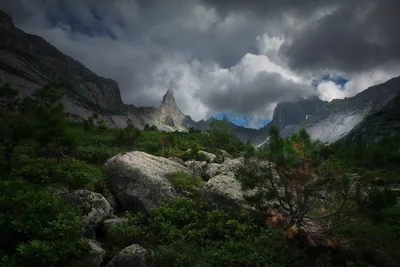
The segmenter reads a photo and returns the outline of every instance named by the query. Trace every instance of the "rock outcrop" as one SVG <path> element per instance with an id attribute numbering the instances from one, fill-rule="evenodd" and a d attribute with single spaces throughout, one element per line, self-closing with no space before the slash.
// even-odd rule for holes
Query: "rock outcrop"
<path id="1" fill-rule="evenodd" d="M 146 249 L 145 249 L 139 245 L 135 244 L 124 249 L 107 264 L 107 267 L 150 267 L 151 265 L 151 259 L 149 254 Z"/>
<path id="2" fill-rule="evenodd" d="M 106 255 L 106 251 L 101 247 L 100 243 L 94 240 L 90 240 L 88 241 L 89 249 L 89 254 L 85 260 L 85 266 L 92 267 L 101 267 L 101 265 L 104 260 Z"/>
<path id="3" fill-rule="evenodd" d="M 352 130 L 357 128 L 364 121 L 370 116 L 384 109 L 390 101 L 395 98 L 400 89 L 400 77 L 396 77 L 382 84 L 371 87 L 352 97 L 344 99 L 336 99 L 319 107 L 312 116 L 301 122 L 301 127 L 304 127 L 313 139 L 318 139 L 324 142 L 334 142 L 347 136 Z M 299 124 L 295 127 L 291 126 L 290 130 L 285 128 L 281 133 L 284 138 L 299 130 L 300 126 Z"/>
<path id="4" fill-rule="evenodd" d="M 244 192 L 242 191 L 240 183 L 235 179 L 233 173 L 229 173 L 227 174 L 221 174 L 216 176 L 211 179 L 204 185 L 202 199 L 207 202 L 218 208 L 229 209 L 229 208 L 236 209 L 242 209 L 249 208 L 244 198 Z"/>
<path id="5" fill-rule="evenodd" d="M 93 236 L 95 228 L 99 226 L 111 213 L 112 209 L 108 202 L 101 194 L 93 192 L 83 189 L 79 189 L 67 194 L 66 197 L 72 200 L 79 210 L 84 219 L 85 227 L 87 236 Z"/>
<path id="6" fill-rule="evenodd" d="M 167 174 L 178 171 L 189 172 L 188 169 L 176 162 L 166 158 L 153 156 L 143 152 L 130 152 L 119 154 L 108 160 L 105 164 L 104 169 L 110 191 L 115 195 L 119 202 L 125 210 L 133 210 L 146 212 L 150 212 L 153 206 L 172 198 L 177 197 L 177 193 L 166 177 Z"/>

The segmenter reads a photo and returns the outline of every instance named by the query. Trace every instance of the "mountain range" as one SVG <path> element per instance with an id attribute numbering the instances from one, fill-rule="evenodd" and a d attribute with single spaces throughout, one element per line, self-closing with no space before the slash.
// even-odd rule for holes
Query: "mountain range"
<path id="1" fill-rule="evenodd" d="M 191 127 L 202 129 L 207 129 L 212 119 L 196 122 L 182 112 L 177 105 L 172 90 L 167 90 L 159 107 L 137 107 L 133 105 L 127 105 L 123 103 L 118 85 L 115 81 L 97 75 L 78 61 L 64 54 L 41 37 L 26 33 L 15 26 L 10 16 L 0 10 L 0 84 L 8 83 L 12 86 L 19 89 L 22 96 L 30 95 L 37 89 L 49 82 L 61 79 L 65 82 L 65 86 L 59 90 L 64 91 L 63 104 L 70 120 L 80 121 L 85 120 L 95 112 L 111 127 L 124 127 L 129 118 L 137 128 L 143 128 L 145 124 L 156 125 L 160 130 L 171 131 L 184 131 Z M 259 145 L 266 141 L 270 125 L 277 125 L 283 136 L 287 136 L 304 126 L 314 139 L 319 139 L 324 142 L 332 142 L 344 138 L 373 140 L 382 135 L 389 135 L 400 128 L 399 118 L 400 106 L 400 76 L 382 84 L 371 87 L 353 97 L 329 102 L 324 102 L 317 97 L 313 97 L 290 102 L 278 103 L 274 111 L 273 118 L 271 123 L 259 129 L 252 129 L 236 125 L 229 121 L 225 115 L 224 119 L 239 138 L 244 141 L 248 140 L 255 145 Z"/>

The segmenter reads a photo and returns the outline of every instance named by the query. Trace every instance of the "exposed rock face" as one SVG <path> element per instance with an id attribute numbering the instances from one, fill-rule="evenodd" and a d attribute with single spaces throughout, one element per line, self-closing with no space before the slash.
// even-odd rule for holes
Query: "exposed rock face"
<path id="1" fill-rule="evenodd" d="M 210 179 L 214 177 L 219 174 L 220 174 L 221 170 L 221 168 L 224 166 L 221 164 L 213 163 L 209 163 L 211 164 L 208 164 L 206 169 L 205 172 L 205 177 L 208 179 Z"/>
<path id="2" fill-rule="evenodd" d="M 150 267 L 151 265 L 151 259 L 146 249 L 138 245 L 134 244 L 124 249 L 108 263 L 107 267 Z"/>
<path id="3" fill-rule="evenodd" d="M 208 159 L 206 160 L 210 163 L 215 163 L 217 160 L 217 156 L 211 153 L 204 151 L 198 151 L 198 153 L 203 155 Z"/>
<path id="4" fill-rule="evenodd" d="M 233 159 L 225 163 L 220 170 L 220 172 L 225 174 L 229 173 L 233 173 L 242 165 L 244 161 L 243 158 L 235 158 L 237 159 Z"/>
<path id="5" fill-rule="evenodd" d="M 97 227 L 111 214 L 112 208 L 108 202 L 101 194 L 93 192 L 84 189 L 80 189 L 67 194 L 67 197 L 71 199 L 79 209 L 82 216 L 83 216 L 87 235 L 90 235 L 94 230 Z"/>
<path id="6" fill-rule="evenodd" d="M 389 137 L 392 135 L 400 132 L 400 90 L 396 96 L 390 101 L 379 111 L 366 118 L 365 120 L 352 130 L 350 134 L 345 138 L 344 142 L 357 142 L 361 140 L 373 141 L 377 141 L 385 137 Z"/>
<path id="7" fill-rule="evenodd" d="M 207 166 L 207 162 L 205 161 L 200 161 L 190 160 L 185 162 L 185 165 L 192 175 L 199 176 L 203 176 L 206 170 Z"/>
<path id="8" fill-rule="evenodd" d="M 283 130 L 287 125 L 298 125 L 302 123 L 308 116 L 312 116 L 318 108 L 322 106 L 325 102 L 319 99 L 319 98 L 315 96 L 305 99 L 301 99 L 297 101 L 293 102 L 286 102 L 278 103 L 274 111 L 273 119 L 271 123 L 277 126 L 279 130 Z"/>
<path id="9" fill-rule="evenodd" d="M 279 120 L 281 111 L 275 109 L 274 116 L 274 121 L 270 124 L 277 124 L 281 129 L 280 136 L 287 137 L 296 132 L 303 126 L 313 139 L 318 139 L 324 142 L 334 142 L 345 137 L 354 129 L 361 129 L 357 126 L 366 127 L 361 125 L 368 117 L 381 111 L 385 112 L 389 107 L 393 105 L 391 101 L 395 102 L 394 98 L 400 90 L 400 77 L 396 77 L 382 84 L 371 87 L 352 97 L 344 99 L 337 99 L 322 105 L 318 105 L 314 112 L 300 122 L 300 117 L 292 120 L 294 124 L 286 124 L 292 121 L 287 121 L 285 116 L 282 117 L 282 121 Z M 296 113 L 304 115 L 296 103 Z M 390 132 L 389 127 L 385 126 L 386 130 Z M 380 120 L 375 117 L 375 122 Z M 390 112 L 385 113 L 389 116 Z M 280 125 L 281 121 L 284 124 Z M 285 124 L 287 125 L 282 129 Z"/>
<path id="10" fill-rule="evenodd" d="M 102 262 L 103 262 L 106 255 L 106 251 L 101 247 L 100 243 L 94 240 L 90 240 L 88 241 L 89 247 L 89 254 L 85 261 L 85 266 L 94 267 L 101 267 Z"/>
<path id="11" fill-rule="evenodd" d="M 150 212 L 153 206 L 159 204 L 163 201 L 176 197 L 177 193 L 165 176 L 169 173 L 179 171 L 189 172 L 188 169 L 176 162 L 166 158 L 153 156 L 143 152 L 130 152 L 119 154 L 108 160 L 105 164 L 104 168 L 110 190 L 116 197 L 124 209 Z"/>
<path id="12" fill-rule="evenodd" d="M 242 191 L 240 183 L 235 179 L 233 173 L 224 174 L 218 175 L 209 180 L 203 188 L 203 192 L 202 199 L 212 204 L 218 208 L 222 208 L 227 209 L 227 208 L 240 209 L 247 208 L 248 206 L 243 196 L 244 192 Z"/>

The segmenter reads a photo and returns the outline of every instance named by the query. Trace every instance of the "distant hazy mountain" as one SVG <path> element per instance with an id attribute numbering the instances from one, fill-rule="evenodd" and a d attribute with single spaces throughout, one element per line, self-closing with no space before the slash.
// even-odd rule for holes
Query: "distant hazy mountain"
<path id="1" fill-rule="evenodd" d="M 394 111 L 398 109 L 398 93 L 400 90 L 400 77 L 396 77 L 382 84 L 371 87 L 352 97 L 344 99 L 337 99 L 323 105 L 316 109 L 314 113 L 302 122 L 295 125 L 291 125 L 286 127 L 281 131 L 281 135 L 287 136 L 296 131 L 301 127 L 304 127 L 314 139 L 319 139 L 324 142 L 333 142 L 343 138 L 353 131 L 359 130 L 357 135 L 364 131 L 364 137 L 375 135 L 371 132 L 381 132 L 386 131 L 388 135 L 392 132 L 391 123 L 389 118 Z M 376 128 L 376 122 L 380 122 L 388 127 Z M 371 122 L 375 119 L 375 123 Z M 383 120 L 388 122 L 383 123 Z"/>
<path id="2" fill-rule="evenodd" d="M 164 131 L 185 131 L 191 126 L 201 129 L 208 129 L 211 120 L 195 122 L 188 116 L 182 113 L 175 101 L 172 91 L 167 91 L 159 107 L 136 107 L 132 105 L 127 105 L 122 102 L 118 85 L 115 81 L 98 76 L 79 62 L 61 52 L 39 36 L 28 34 L 15 27 L 11 18 L 6 14 L 0 11 L 0 84 L 9 83 L 20 90 L 22 95 L 29 95 L 48 82 L 61 79 L 65 81 L 63 104 L 71 120 L 83 121 L 95 112 L 111 127 L 124 127 L 128 119 L 132 120 L 135 126 L 141 128 L 146 124 L 154 125 Z M 340 139 L 352 132 L 352 138 L 374 138 L 379 132 L 390 134 L 393 129 L 398 129 L 398 119 L 392 128 L 392 116 L 397 116 L 399 108 L 399 95 L 394 99 L 400 88 L 400 78 L 395 78 L 385 83 L 372 87 L 353 97 L 328 103 L 322 101 L 316 97 L 289 102 L 279 103 L 275 109 L 272 122 L 260 129 L 251 129 L 236 125 L 230 122 L 224 117 L 233 132 L 243 141 L 251 141 L 254 145 L 258 145 L 266 141 L 270 125 L 275 124 L 280 128 L 282 136 L 287 136 L 296 131 L 301 127 L 305 127 L 312 137 L 320 139 L 325 142 L 332 142 Z"/>
<path id="3" fill-rule="evenodd" d="M 170 131 L 185 131 L 191 126 L 202 129 L 208 128 L 211 120 L 195 122 L 188 116 L 182 113 L 176 103 L 172 91 L 167 91 L 159 107 L 136 107 L 132 105 L 126 105 L 122 102 L 118 85 L 115 81 L 98 76 L 79 62 L 61 52 L 42 38 L 38 36 L 26 33 L 15 26 L 10 16 L 0 11 L 0 84 L 8 83 L 19 90 L 23 96 L 29 95 L 49 81 L 66 80 L 66 87 L 61 89 L 66 93 L 63 101 L 66 111 L 72 120 L 80 121 L 85 120 L 95 112 L 111 127 L 125 127 L 127 119 L 131 119 L 135 126 L 141 128 L 146 124 L 155 125 L 161 130 Z M 267 137 L 265 132 L 235 125 L 229 121 L 229 125 L 241 140 L 245 141 L 249 140 L 255 143 L 260 142 Z"/>

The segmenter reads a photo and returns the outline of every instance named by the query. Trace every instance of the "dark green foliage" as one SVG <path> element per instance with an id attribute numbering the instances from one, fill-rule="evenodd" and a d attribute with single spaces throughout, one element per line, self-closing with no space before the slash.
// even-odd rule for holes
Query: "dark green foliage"
<path id="1" fill-rule="evenodd" d="M 188 132 L 194 134 L 192 133 L 197 134 L 201 133 L 201 130 L 196 128 L 192 126 L 190 127 L 189 128 Z"/>
<path id="2" fill-rule="evenodd" d="M 151 251 L 156 266 L 303 266 L 307 259 L 301 256 L 301 250 L 291 249 L 279 238 L 279 234 L 256 225 L 244 214 L 230 214 L 224 211 L 210 209 L 207 204 L 183 198 L 179 198 L 154 208 L 151 215 L 145 220 L 140 216 L 130 215 L 128 224 L 115 226 L 110 231 L 114 234 L 122 235 L 131 240 L 126 242 L 138 242 Z"/>
<path id="3" fill-rule="evenodd" d="M 26 144 L 34 138 L 32 134 L 34 127 L 34 116 L 32 115 L 33 105 L 32 101 L 22 100 L 19 97 L 19 91 L 10 87 L 8 84 L 6 84 L 0 88 L 0 141 L 2 146 L 1 168 L 7 172 L 10 168 L 11 160 L 16 147 Z"/>
<path id="4" fill-rule="evenodd" d="M 99 147 L 85 146 L 81 146 L 75 149 L 73 154 L 75 158 L 86 162 L 92 164 L 103 164 L 110 158 L 118 154 L 118 153 L 125 152 L 126 150 L 122 148 L 118 147 Z"/>
<path id="5" fill-rule="evenodd" d="M 76 211 L 66 202 L 46 189 L 37 188 L 21 180 L 15 180 L 13 181 L 0 181 L 0 205 L 1 209 L 0 218 L 0 248 L 1 266 L 7 267 L 22 266 L 81 266 L 81 260 L 87 252 L 87 246 L 81 235 L 84 229 L 82 219 Z"/>
<path id="6" fill-rule="evenodd" d="M 34 136 L 37 143 L 41 146 L 47 148 L 50 154 L 57 157 L 61 157 L 62 147 L 63 143 L 65 146 L 65 134 L 66 120 L 64 114 L 64 107 L 61 101 L 63 95 L 59 88 L 63 85 L 60 84 L 49 84 L 38 90 L 33 94 L 35 121 L 35 127 Z"/>
<path id="7" fill-rule="evenodd" d="M 187 173 L 183 172 L 175 172 L 170 174 L 166 177 L 171 181 L 171 183 L 176 190 L 180 193 L 185 195 L 189 197 L 200 197 L 201 195 L 201 190 L 203 186 L 205 183 L 202 178 L 197 176 L 193 176 Z"/>
<path id="8" fill-rule="evenodd" d="M 126 147 L 129 149 L 133 149 L 137 147 L 141 136 L 141 134 L 140 130 L 134 127 L 131 120 L 128 120 L 126 127 L 123 129 L 119 130 L 116 141 L 117 145 Z"/>
<path id="9" fill-rule="evenodd" d="M 40 159 L 31 160 L 24 165 L 19 169 L 13 171 L 12 175 L 15 177 L 20 177 L 33 184 L 50 184 L 55 183 L 64 185 L 71 189 L 85 188 L 90 190 L 94 190 L 96 185 L 97 185 L 103 181 L 103 177 L 100 169 L 96 167 L 72 158 L 59 160 L 53 159 L 48 159 L 38 158 Z"/>
<path id="10" fill-rule="evenodd" d="M 158 128 L 154 125 L 145 124 L 144 129 L 142 130 L 146 131 L 150 131 L 157 132 L 158 130 Z"/>
<path id="11" fill-rule="evenodd" d="M 210 124 L 209 128 L 206 132 L 208 134 L 204 137 L 203 142 L 206 147 L 213 152 L 218 149 L 222 149 L 227 151 L 228 153 L 235 154 L 243 150 L 243 143 L 237 138 L 233 132 L 229 127 L 225 121 L 213 120 Z"/>

